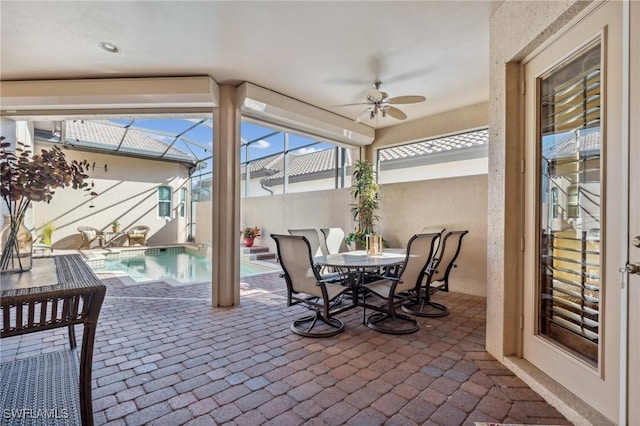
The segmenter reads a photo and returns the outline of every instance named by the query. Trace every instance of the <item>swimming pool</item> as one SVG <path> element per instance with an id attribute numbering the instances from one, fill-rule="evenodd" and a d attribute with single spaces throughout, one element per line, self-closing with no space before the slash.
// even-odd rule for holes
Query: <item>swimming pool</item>
<path id="1" fill-rule="evenodd" d="M 97 275 L 110 274 L 118 276 L 126 284 L 133 284 L 158 281 L 164 281 L 172 285 L 182 285 L 201 282 L 211 281 L 212 273 L 212 259 L 188 251 L 181 247 L 173 247 L 169 249 L 152 249 L 127 251 L 123 250 L 118 253 L 108 253 L 95 259 L 90 259 L 86 261 Z M 241 277 L 279 271 L 278 265 L 265 262 L 247 262 L 243 260 L 240 265 L 240 273 Z"/>

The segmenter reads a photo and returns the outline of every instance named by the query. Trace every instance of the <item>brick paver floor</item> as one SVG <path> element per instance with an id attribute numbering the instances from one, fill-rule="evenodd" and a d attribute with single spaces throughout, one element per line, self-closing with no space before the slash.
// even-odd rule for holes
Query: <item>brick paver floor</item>
<path id="1" fill-rule="evenodd" d="M 421 330 L 414 334 L 399 336 L 378 333 L 362 325 L 362 310 L 354 309 L 340 316 L 347 326 L 345 332 L 332 338 L 314 339 L 297 336 L 288 329 L 292 321 L 304 313 L 304 307 L 286 307 L 284 280 L 276 273 L 244 278 L 241 289 L 241 306 L 233 308 L 211 308 L 210 283 L 173 287 L 161 282 L 126 287 L 117 278 L 105 279 L 108 288 L 97 331 L 93 371 L 94 417 L 97 425 L 260 425 L 474 425 L 476 421 L 513 423 L 566 425 L 571 423 L 485 351 L 485 298 L 455 293 L 438 293 L 435 298 L 449 307 L 452 314 L 443 318 L 420 318 Z M 32 355 L 39 351 L 56 349 L 67 343 L 65 330 L 2 339 L 1 362 Z"/>

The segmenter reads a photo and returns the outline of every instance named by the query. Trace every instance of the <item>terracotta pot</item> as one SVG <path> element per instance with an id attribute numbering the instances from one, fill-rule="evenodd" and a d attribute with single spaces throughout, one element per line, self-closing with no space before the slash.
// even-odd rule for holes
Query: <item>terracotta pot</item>
<path id="1" fill-rule="evenodd" d="M 244 245 L 247 247 L 252 247 L 254 243 L 254 237 L 244 237 Z"/>

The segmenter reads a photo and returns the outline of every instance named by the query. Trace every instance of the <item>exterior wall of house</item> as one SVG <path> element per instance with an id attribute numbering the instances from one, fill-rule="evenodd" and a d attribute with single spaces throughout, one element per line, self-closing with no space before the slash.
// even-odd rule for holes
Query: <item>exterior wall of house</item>
<path id="1" fill-rule="evenodd" d="M 425 228 L 432 230 L 445 228 L 450 231 L 466 229 L 470 232 L 464 237 L 460 254 L 456 262 L 458 266 L 451 274 L 450 291 L 482 296 L 486 296 L 487 190 L 487 175 L 481 175 L 398 183 L 382 185 L 381 192 L 380 226 L 383 237 L 394 247 L 404 247 L 412 235 L 420 232 Z"/>
<path id="2" fill-rule="evenodd" d="M 381 171 L 379 178 L 379 183 L 384 184 L 395 182 L 406 182 L 433 179 L 439 179 L 463 176 L 480 175 L 487 175 L 488 157 L 457 161 L 426 165 L 414 167 L 401 168 Z"/>
<path id="3" fill-rule="evenodd" d="M 212 241 L 212 201 L 207 201 L 205 202 L 198 202 L 194 203 L 193 207 L 195 215 L 194 217 L 195 221 L 195 228 L 194 241 L 196 244 L 200 244 L 204 242 L 208 242 Z"/>
<path id="4" fill-rule="evenodd" d="M 518 286 L 513 284 L 521 281 L 522 269 L 520 247 L 522 207 L 521 202 L 522 182 L 520 168 L 523 149 L 521 139 L 522 130 L 520 61 L 556 33 L 591 2 L 571 1 L 550 2 L 507 2 L 492 16 L 490 30 L 490 89 L 491 95 L 489 113 L 490 142 L 489 147 L 488 207 L 492 214 L 487 230 L 487 350 L 500 360 L 506 355 L 518 354 L 520 349 L 517 327 L 519 313 Z"/>
<path id="5" fill-rule="evenodd" d="M 335 187 L 335 178 L 327 178 L 325 179 L 319 179 L 307 180 L 300 182 L 289 182 L 288 187 L 288 193 L 313 191 L 332 189 Z M 251 197 L 272 196 L 267 190 L 262 188 L 260 184 L 260 179 L 250 179 L 250 191 Z M 282 183 L 277 185 L 269 186 L 265 187 L 274 192 L 273 194 L 283 194 L 283 187 Z M 244 190 L 241 190 L 241 196 L 244 197 Z M 242 187 L 244 187 L 244 181 L 242 181 Z"/>
<path id="6" fill-rule="evenodd" d="M 34 223 L 37 234 L 46 222 L 53 221 L 56 229 L 53 235 L 53 248 L 78 248 L 80 244 L 80 236 L 77 230 L 77 226 L 88 226 L 111 232 L 111 222 L 117 218 L 120 223 L 120 230 L 124 231 L 133 225 L 146 225 L 151 228 L 147 238 L 150 245 L 183 242 L 187 241 L 189 213 L 189 204 L 187 199 L 184 218 L 179 216 L 178 209 L 181 187 L 188 187 L 188 170 L 185 166 L 175 163 L 101 154 L 70 150 L 65 150 L 68 160 L 88 160 L 90 164 L 95 163 L 95 169 L 89 171 L 89 183 L 94 182 L 93 191 L 99 194 L 92 200 L 86 191 L 67 188 L 57 190 L 50 204 L 36 203 L 34 207 Z M 168 185 L 172 187 L 172 217 L 168 219 L 158 217 L 157 197 L 157 188 L 161 185 Z M 36 143 L 36 152 L 47 145 Z M 104 170 L 105 163 L 108 171 Z"/>
<path id="7" fill-rule="evenodd" d="M 452 274 L 451 291 L 485 296 L 486 276 L 487 175 L 478 175 L 382 185 L 379 230 L 392 247 L 404 247 L 411 236 L 427 228 L 446 228 L 450 230 L 466 229 L 470 231 L 463 241 L 463 247 L 457 262 L 458 267 Z M 350 212 L 351 197 L 349 189 L 338 189 L 243 199 L 241 205 L 241 227 L 256 226 L 261 228 L 262 236 L 255 241 L 256 245 L 269 247 L 272 252 L 276 251 L 275 242 L 268 236 L 272 233 L 286 233 L 289 228 L 305 228 L 340 227 L 347 233 L 356 228 Z M 211 240 L 211 230 L 207 225 L 211 216 L 211 203 L 196 203 L 196 242 Z M 464 208 L 459 207 L 464 199 Z"/>
<path id="8" fill-rule="evenodd" d="M 522 350 L 518 326 L 522 307 L 523 260 L 520 247 L 523 236 L 524 201 L 522 196 L 523 186 L 523 175 L 521 171 L 521 160 L 524 156 L 524 144 L 522 138 L 524 128 L 521 64 L 524 58 L 536 51 L 541 45 L 557 34 L 586 8 L 597 2 L 573 0 L 552 2 L 505 2 L 491 19 L 490 32 L 490 89 L 489 128 L 490 132 L 488 190 L 488 210 L 491 214 L 487 229 L 487 290 L 486 349 L 498 360 L 504 363 L 529 385 L 576 424 L 610 424 L 608 420 L 530 364 L 521 360 Z"/>
<path id="9" fill-rule="evenodd" d="M 351 202 L 349 189 L 338 189 L 281 195 L 269 197 L 250 198 L 241 200 L 241 227 L 252 226 L 257 226 L 261 228 L 261 239 L 255 241 L 257 245 L 270 247 L 271 251 L 275 252 L 275 242 L 268 236 L 273 233 L 287 233 L 287 229 L 306 228 L 341 227 L 347 234 L 353 228 L 354 224 L 351 218 L 349 203 Z"/>

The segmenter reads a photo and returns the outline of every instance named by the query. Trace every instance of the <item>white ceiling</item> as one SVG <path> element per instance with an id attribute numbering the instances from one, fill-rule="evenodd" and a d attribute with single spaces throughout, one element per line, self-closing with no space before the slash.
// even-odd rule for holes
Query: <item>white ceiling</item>
<path id="1" fill-rule="evenodd" d="M 143 1 L 110 2 L 104 1 L 53 1 L 39 2 L 2 0 L 0 4 L 1 34 L 0 80 L 209 75 L 220 84 L 237 84 L 247 81 L 355 120 L 364 107 L 336 107 L 332 105 L 364 101 L 367 91 L 377 78 L 383 82 L 382 89 L 392 96 L 425 95 L 428 102 L 399 106 L 410 120 L 489 100 L 489 19 L 502 1 L 365 1 L 343 2 L 313 1 L 294 2 L 284 1 L 231 2 Z M 377 127 L 400 124 L 396 119 L 379 117 L 372 121 L 365 117 L 362 123 Z M 121 48 L 118 54 L 108 53 L 98 47 L 100 41 L 111 42 Z"/>

